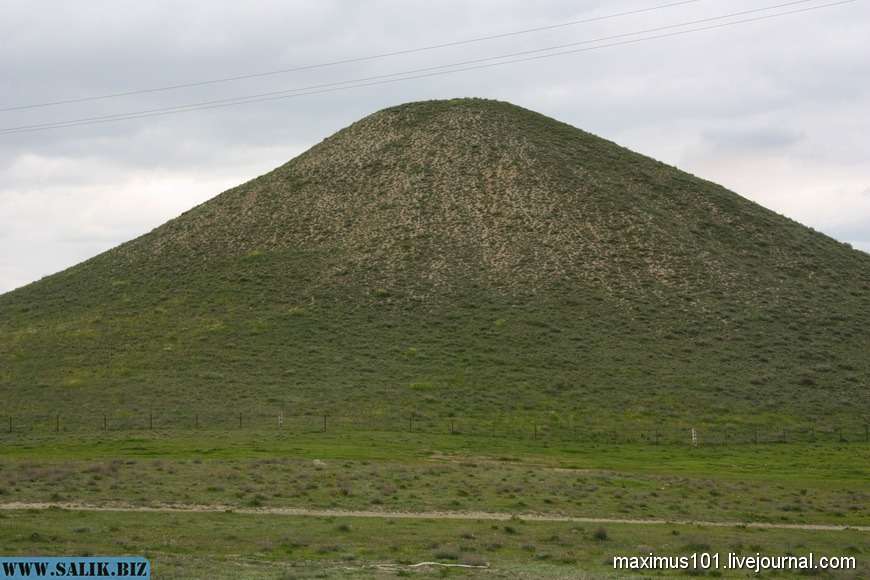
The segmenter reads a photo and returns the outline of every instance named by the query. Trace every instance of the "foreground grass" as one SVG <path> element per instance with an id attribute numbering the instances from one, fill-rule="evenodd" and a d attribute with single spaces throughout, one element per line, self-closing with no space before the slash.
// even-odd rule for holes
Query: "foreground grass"
<path id="1" fill-rule="evenodd" d="M 859 532 L 810 532 L 794 530 L 710 529 L 688 526 L 583 525 L 515 520 L 509 522 L 299 517 L 214 513 L 159 514 L 155 513 L 91 513 L 59 510 L 0 512 L 0 545 L 4 554 L 144 554 L 152 560 L 157 578 L 393 577 L 397 575 L 475 575 L 475 570 L 443 571 L 427 567 L 409 568 L 410 564 L 427 561 L 490 566 L 484 577 L 512 578 L 569 577 L 612 577 L 612 555 L 645 555 L 652 550 L 664 555 L 685 555 L 697 552 L 784 554 L 854 555 L 860 569 L 836 577 L 861 578 L 870 573 L 870 535 Z M 766 573 L 771 577 L 792 577 L 791 573 Z"/>
<path id="2" fill-rule="evenodd" d="M 367 432 L 288 432 L 188 430 L 168 431 L 112 432 L 93 434 L 0 434 L 0 458 L 20 460 L 161 459 L 167 460 L 296 458 L 302 459 L 419 461 L 437 456 L 456 459 L 471 457 L 560 468 L 626 470 L 679 475 L 701 475 L 720 478 L 840 481 L 867 481 L 870 477 L 870 446 L 862 443 L 814 443 L 714 446 L 626 444 L 622 445 L 564 441 L 554 441 L 421 433 Z"/>
<path id="3" fill-rule="evenodd" d="M 505 513 L 542 513 L 583 517 L 870 525 L 870 447 L 859 444 L 773 445 L 697 448 L 660 446 L 552 444 L 472 437 L 377 433 L 335 434 L 265 434 L 245 431 L 229 433 L 148 433 L 134 438 L 114 433 L 101 437 L 7 437 L 0 461 L 0 500 L 4 502 L 76 502 L 137 505 L 200 504 L 240 507 L 277 507 L 393 511 L 489 511 Z"/>
<path id="4" fill-rule="evenodd" d="M 415 433 L 339 432 L 202 431 L 83 434 L 7 434 L 0 437 L 0 502 L 80 502 L 104 505 L 206 504 L 227 506 L 224 513 L 145 513 L 17 510 L 0 512 L 0 552 L 7 554 L 145 554 L 154 561 L 157 578 L 217 578 L 380 577 L 478 574 L 474 569 L 409 568 L 410 564 L 426 561 L 488 565 L 487 578 L 614 577 L 609 565 L 613 554 L 683 554 L 708 551 L 775 554 L 855 555 L 860 569 L 837 577 L 866 577 L 870 534 L 858 531 L 761 530 L 748 528 L 705 528 L 689 525 L 599 525 L 556 522 L 301 517 L 232 513 L 232 509 L 282 507 L 415 511 L 537 513 L 598 517 L 862 525 L 870 524 L 870 446 L 858 443 L 832 443 L 722 446 L 611 445 Z M 790 573 L 765 575 L 788 578 Z"/>

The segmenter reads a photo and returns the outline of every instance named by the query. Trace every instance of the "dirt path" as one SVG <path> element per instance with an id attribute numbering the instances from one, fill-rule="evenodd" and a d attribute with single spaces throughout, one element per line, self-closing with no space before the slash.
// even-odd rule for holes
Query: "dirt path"
<path id="1" fill-rule="evenodd" d="M 798 524 L 755 522 L 719 522 L 696 520 L 631 519 L 597 517 L 578 517 L 549 514 L 516 514 L 489 512 L 399 512 L 355 510 L 290 508 L 248 508 L 225 505 L 179 504 L 168 504 L 152 506 L 142 506 L 115 503 L 98 505 L 69 502 L 10 502 L 0 504 L 0 510 L 36 510 L 59 509 L 83 511 L 116 512 L 198 513 L 223 512 L 293 516 L 324 517 L 349 517 L 393 519 L 398 518 L 414 519 L 507 520 L 516 517 L 528 521 L 567 522 L 602 524 L 670 525 L 685 525 L 715 527 L 735 527 L 832 531 L 852 530 L 870 533 L 870 526 L 859 526 L 824 524 Z"/>

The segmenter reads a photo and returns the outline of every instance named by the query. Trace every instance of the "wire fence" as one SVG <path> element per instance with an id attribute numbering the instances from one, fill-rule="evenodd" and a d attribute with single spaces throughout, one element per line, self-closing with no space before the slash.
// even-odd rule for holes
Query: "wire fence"
<path id="1" fill-rule="evenodd" d="M 103 432 L 190 431 L 250 431 L 306 434 L 316 433 L 383 432 L 401 434 L 457 435 L 527 440 L 621 444 L 636 443 L 655 445 L 693 445 L 697 446 L 743 444 L 837 442 L 844 443 L 870 443 L 870 424 L 841 426 L 833 425 L 778 426 L 770 425 L 714 425 L 600 428 L 586 424 L 577 417 L 540 420 L 510 416 L 480 417 L 442 417 L 411 412 L 406 414 L 350 415 L 316 414 L 289 415 L 279 411 L 247 411 L 216 413 L 166 413 L 127 411 L 92 415 L 78 414 L 7 414 L 5 425 L 0 422 L 0 435 L 29 434 L 71 434 Z"/>

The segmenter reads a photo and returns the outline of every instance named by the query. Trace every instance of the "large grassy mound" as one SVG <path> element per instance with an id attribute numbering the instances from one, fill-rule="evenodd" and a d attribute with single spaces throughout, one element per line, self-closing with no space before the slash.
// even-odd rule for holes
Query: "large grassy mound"
<path id="1" fill-rule="evenodd" d="M 77 266 L 0 297 L 0 391 L 9 414 L 55 413 L 98 418 L 104 411 L 174 415 L 282 408 L 288 413 L 478 415 L 571 415 L 588 426 L 706 423 L 857 423 L 867 420 L 870 407 L 870 257 L 713 184 L 536 113 L 503 102 L 463 99 L 409 104 L 380 111 L 335 134 L 287 164 L 220 195 L 147 234 Z"/>

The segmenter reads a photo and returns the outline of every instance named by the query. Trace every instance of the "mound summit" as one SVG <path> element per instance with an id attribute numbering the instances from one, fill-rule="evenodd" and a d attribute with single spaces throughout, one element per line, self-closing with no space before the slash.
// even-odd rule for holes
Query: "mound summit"
<path id="1" fill-rule="evenodd" d="M 476 99 L 408 103 L 369 115 L 273 171 L 223 193 L 149 233 L 65 271 L 0 297 L 0 392 L 11 412 L 41 412 L 60 405 L 87 415 L 102 407 L 182 413 L 194 407 L 217 411 L 248 406 L 292 408 L 300 412 L 405 412 L 482 415 L 569 412 L 596 424 L 706 421 L 749 424 L 760 420 L 861 422 L 870 414 L 870 257 L 713 184 L 560 122 L 507 103 Z"/>

